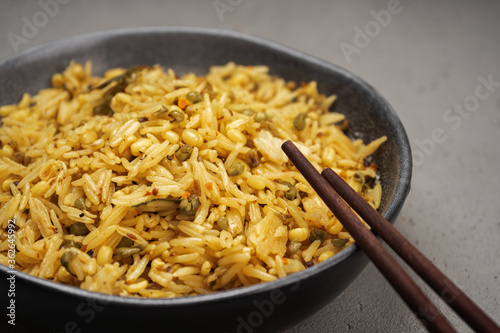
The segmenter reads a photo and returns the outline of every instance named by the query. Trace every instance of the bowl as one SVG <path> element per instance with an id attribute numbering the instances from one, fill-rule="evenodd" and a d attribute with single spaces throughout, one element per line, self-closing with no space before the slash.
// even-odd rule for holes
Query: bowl
<path id="1" fill-rule="evenodd" d="M 92 61 L 94 74 L 101 74 L 108 68 L 159 64 L 181 74 L 189 72 L 205 74 L 210 66 L 221 65 L 231 61 L 245 65 L 263 64 L 269 67 L 271 73 L 296 82 L 318 81 L 319 92 L 339 96 L 332 109 L 346 115 L 350 124 L 347 135 L 369 141 L 386 134 L 389 140 L 372 156 L 378 165 L 383 194 L 379 210 L 391 223 L 395 220 L 409 192 L 412 167 L 410 145 L 402 123 L 386 100 L 366 82 L 344 69 L 279 44 L 237 32 L 200 28 L 172 27 L 156 27 L 91 33 L 64 39 L 30 49 L 0 62 L 0 104 L 18 103 L 24 91 L 32 94 L 49 86 L 51 75 L 64 69 L 72 59 L 81 62 Z M 73 332 L 134 331 L 153 328 L 231 332 L 278 331 L 295 325 L 328 304 L 351 283 L 367 264 L 368 259 L 357 246 L 353 245 L 326 261 L 298 273 L 270 282 L 206 295 L 168 299 L 150 299 L 128 298 L 95 293 L 37 278 L 18 271 L 12 272 L 8 267 L 0 265 L 0 289 L 3 294 L 14 287 L 15 297 L 1 300 L 1 318 L 12 312 L 9 300 L 15 299 L 15 324 L 30 327 L 35 331 Z"/>

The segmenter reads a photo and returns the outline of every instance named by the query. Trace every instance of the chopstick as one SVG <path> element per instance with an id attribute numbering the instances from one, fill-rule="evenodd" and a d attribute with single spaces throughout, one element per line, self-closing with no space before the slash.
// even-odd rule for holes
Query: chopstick
<path id="1" fill-rule="evenodd" d="M 477 332 L 500 332 L 500 328 L 440 270 L 411 243 L 390 223 L 385 219 L 370 205 L 360 196 L 338 175 L 331 169 L 325 169 L 321 174 L 327 181 L 348 204 L 371 226 L 372 230 L 382 238 L 415 272 L 466 322 Z"/>
<path id="2" fill-rule="evenodd" d="M 370 230 L 366 228 L 350 207 L 352 207 L 376 233 L 422 277 L 473 329 L 479 332 L 500 332 L 500 328 L 436 267 L 386 220 L 361 197 L 331 169 L 325 169 L 321 175 L 291 141 L 286 141 L 282 146 L 283 150 L 305 178 L 363 250 L 417 317 L 430 332 L 455 332 L 449 323 L 384 247 Z"/>

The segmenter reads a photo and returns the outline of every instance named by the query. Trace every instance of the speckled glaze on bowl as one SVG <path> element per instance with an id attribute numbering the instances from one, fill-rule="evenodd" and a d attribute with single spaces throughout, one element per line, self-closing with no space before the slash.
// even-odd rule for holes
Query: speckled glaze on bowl
<path id="1" fill-rule="evenodd" d="M 191 72 L 204 75 L 211 65 L 222 65 L 230 61 L 246 65 L 267 65 L 273 74 L 299 82 L 317 81 L 320 93 L 337 94 L 338 98 L 333 107 L 335 111 L 346 114 L 350 124 L 348 135 L 370 141 L 385 134 L 389 139 L 373 156 L 379 168 L 383 194 L 380 210 L 386 219 L 394 221 L 409 191 L 412 167 L 410 147 L 404 128 L 394 111 L 384 98 L 367 83 L 341 68 L 284 46 L 249 35 L 228 31 L 200 28 L 162 27 L 118 30 L 94 33 L 68 38 L 31 49 L 0 62 L 0 104 L 17 103 L 24 92 L 34 93 L 49 86 L 51 75 L 64 69 L 72 59 L 81 62 L 91 60 L 96 74 L 113 67 L 129 67 L 137 65 L 159 64 L 180 74 Z M 139 331 L 156 328 L 175 331 L 236 332 L 278 331 L 298 323 L 326 305 L 348 286 L 367 264 L 368 259 L 357 246 L 353 245 L 330 259 L 306 270 L 272 282 L 201 296 L 166 299 L 150 299 L 128 298 L 99 294 L 44 280 L 16 271 L 15 288 L 16 322 L 38 331 L 64 332 Z M 9 269 L 0 265 L 0 293 L 7 293 Z M 2 296 L 0 315 L 5 319 L 8 298 Z"/>

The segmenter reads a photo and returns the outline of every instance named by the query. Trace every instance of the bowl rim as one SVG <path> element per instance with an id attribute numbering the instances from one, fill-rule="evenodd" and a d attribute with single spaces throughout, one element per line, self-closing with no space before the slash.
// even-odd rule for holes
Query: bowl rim
<path id="1" fill-rule="evenodd" d="M 285 45 L 250 34 L 229 30 L 216 28 L 173 26 L 164 26 L 160 27 L 140 27 L 106 30 L 74 35 L 32 47 L 0 60 L 0 69 L 9 67 L 21 59 L 29 59 L 46 50 L 57 49 L 65 46 L 87 42 L 91 44 L 102 43 L 109 39 L 114 38 L 135 35 L 158 34 L 188 34 L 230 38 L 261 46 L 290 56 L 300 61 L 312 64 L 322 69 L 342 75 L 369 93 L 386 107 L 389 122 L 394 132 L 393 134 L 399 143 L 397 147 L 399 159 L 399 174 L 393 196 L 383 214 L 386 219 L 393 222 L 400 210 L 410 190 L 412 171 L 412 158 L 410 144 L 403 125 L 393 108 L 381 94 L 365 81 L 346 69 Z M 203 303 L 207 304 L 242 296 L 254 295 L 258 293 L 269 293 L 274 290 L 297 284 L 308 278 L 332 267 L 345 260 L 356 252 L 361 251 L 357 244 L 353 244 L 326 261 L 304 270 L 276 280 L 248 286 L 201 295 L 170 298 L 149 298 L 125 297 L 94 292 L 32 276 L 21 271 L 13 270 L 6 266 L 0 264 L 0 272 L 7 275 L 14 274 L 20 279 L 27 283 L 37 285 L 52 292 L 67 294 L 83 299 L 92 299 L 103 304 L 126 306 L 171 307 L 187 306 L 196 303 Z"/>

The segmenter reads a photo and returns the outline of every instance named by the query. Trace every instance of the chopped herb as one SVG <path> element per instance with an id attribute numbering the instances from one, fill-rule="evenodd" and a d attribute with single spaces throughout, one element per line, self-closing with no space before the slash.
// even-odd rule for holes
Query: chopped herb
<path id="1" fill-rule="evenodd" d="M 155 198 L 133 206 L 132 207 L 144 212 L 159 212 L 168 210 L 174 207 L 181 202 L 181 199 L 171 198 Z"/>

